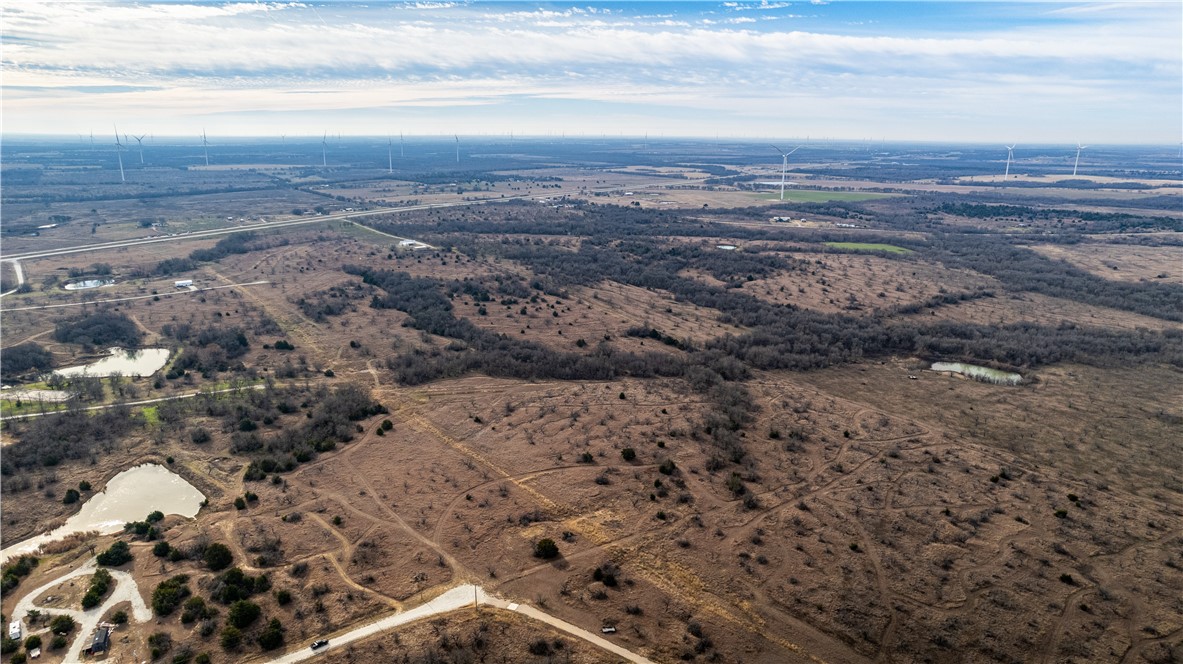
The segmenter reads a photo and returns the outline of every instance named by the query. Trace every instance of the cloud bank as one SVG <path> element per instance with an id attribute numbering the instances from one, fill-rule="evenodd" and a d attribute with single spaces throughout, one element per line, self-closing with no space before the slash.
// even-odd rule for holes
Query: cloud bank
<path id="1" fill-rule="evenodd" d="M 236 2 L 96 3 L 35 1 L 4 10 L 4 113 L 7 132 L 81 132 L 116 121 L 161 133 L 189 133 L 203 123 L 224 134 L 254 134 L 264 127 L 294 133 L 332 123 L 351 133 L 383 134 L 396 126 L 408 131 L 482 133 L 551 131 L 637 134 L 653 130 L 692 135 L 816 135 L 926 139 L 1159 142 L 1179 141 L 1183 95 L 1179 3 L 1101 5 L 817 4 L 774 2 L 702 4 L 629 3 L 571 6 L 439 2 L 343 4 Z"/>

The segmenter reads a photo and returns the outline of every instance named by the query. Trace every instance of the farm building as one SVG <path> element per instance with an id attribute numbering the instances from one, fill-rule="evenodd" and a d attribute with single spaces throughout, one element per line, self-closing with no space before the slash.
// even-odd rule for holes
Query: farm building
<path id="1" fill-rule="evenodd" d="M 187 279 L 185 280 L 179 280 L 175 282 L 175 287 L 180 288 L 187 288 L 193 285 L 193 279 Z"/>

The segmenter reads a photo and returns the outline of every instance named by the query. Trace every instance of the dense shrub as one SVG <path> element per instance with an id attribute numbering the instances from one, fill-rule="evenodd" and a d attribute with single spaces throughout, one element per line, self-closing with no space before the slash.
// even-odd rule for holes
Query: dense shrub
<path id="1" fill-rule="evenodd" d="M 35 343 L 30 342 L 3 349 L 3 360 L 0 364 L 0 380 L 6 383 L 13 381 L 26 374 L 38 374 L 46 372 L 53 368 L 52 355 L 42 347 Z"/>
<path id="2" fill-rule="evenodd" d="M 0 575 L 2 575 L 2 581 L 0 581 L 0 592 L 6 595 L 12 590 L 16 588 L 24 577 L 30 574 L 33 569 L 39 564 L 39 558 L 26 554 L 20 556 L 15 560 L 10 562 L 4 566 Z"/>
<path id="3" fill-rule="evenodd" d="M 143 334 L 136 324 L 125 314 L 100 311 L 95 313 L 58 323 L 53 334 L 55 341 L 82 345 L 88 347 L 114 345 L 133 347 L 139 344 Z"/>
<path id="4" fill-rule="evenodd" d="M 254 623 L 261 615 L 261 608 L 255 603 L 245 600 L 237 600 L 230 607 L 227 616 L 227 621 L 235 627 L 242 629 L 247 627 Z"/>
<path id="5" fill-rule="evenodd" d="M 166 616 L 174 612 L 181 602 L 190 596 L 191 592 L 187 584 L 189 577 L 185 575 L 178 575 L 158 584 L 152 595 L 152 606 L 154 613 L 158 616 Z"/>
<path id="6" fill-rule="evenodd" d="M 221 543 L 215 542 L 206 547 L 203 557 L 203 561 L 210 570 L 215 571 L 219 571 L 229 566 L 233 561 L 233 555 L 228 546 Z"/>
<path id="7" fill-rule="evenodd" d="M 128 543 L 124 541 L 120 540 L 113 543 L 108 549 L 97 556 L 97 563 L 104 566 L 117 566 L 125 564 L 133 559 Z"/>
<path id="8" fill-rule="evenodd" d="M 534 555 L 539 558 L 546 559 L 553 559 L 559 555 L 559 550 L 554 540 L 550 538 L 542 538 L 535 543 Z"/>
<path id="9" fill-rule="evenodd" d="M 81 602 L 83 609 L 89 609 L 99 605 L 113 583 L 113 578 L 109 571 L 102 568 L 98 568 L 92 578 L 90 584 Z"/>

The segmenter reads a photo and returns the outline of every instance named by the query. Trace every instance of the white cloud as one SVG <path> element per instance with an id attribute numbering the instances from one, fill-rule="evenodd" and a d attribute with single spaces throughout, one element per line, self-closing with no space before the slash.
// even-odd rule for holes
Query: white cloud
<path id="1" fill-rule="evenodd" d="M 65 113 L 74 85 L 151 86 L 160 90 L 88 94 L 85 105 L 115 113 L 164 113 L 170 107 L 194 114 L 301 109 L 306 113 L 419 105 L 491 105 L 518 98 L 647 105 L 657 114 L 676 107 L 732 115 L 752 113 L 753 100 L 818 100 L 804 107 L 826 116 L 846 112 L 866 118 L 883 106 L 950 116 L 981 112 L 980 105 L 1008 100 L 1041 108 L 1077 109 L 1083 99 L 1095 105 L 1128 104 L 1133 114 L 1155 112 L 1160 125 L 1180 117 L 1157 110 L 1179 101 L 1182 73 L 1179 33 L 1167 18 L 1179 16 L 1178 7 L 1096 12 L 1103 17 L 1118 13 L 1121 27 L 1102 32 L 1092 16 L 991 32 L 962 31 L 948 36 L 919 38 L 905 33 L 843 34 L 834 30 L 784 30 L 745 15 L 713 20 L 695 12 L 640 14 L 623 8 L 505 9 L 492 5 L 440 2 L 413 2 L 369 8 L 328 4 L 317 9 L 297 3 L 157 4 L 87 4 L 39 0 L 4 11 L 4 112 L 9 130 L 52 124 Z M 771 9 L 787 3 L 724 3 L 732 10 Z"/>

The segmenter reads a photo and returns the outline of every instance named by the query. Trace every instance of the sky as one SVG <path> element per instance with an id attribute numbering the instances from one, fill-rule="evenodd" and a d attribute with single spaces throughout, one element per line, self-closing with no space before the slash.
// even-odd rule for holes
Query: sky
<path id="1" fill-rule="evenodd" d="M 783 2 L 779 1 L 530 3 L 506 2 L 246 2 L 21 0 L 2 4 L 3 132 L 7 134 L 105 135 L 114 132 L 163 136 L 213 136 L 428 135 L 525 135 L 870 139 L 1003 143 L 1178 144 L 1183 137 L 1183 2 Z"/>

